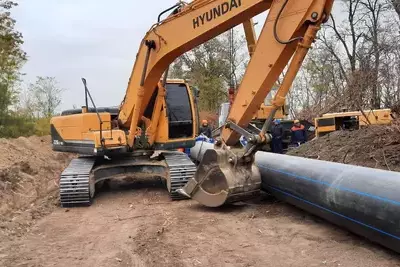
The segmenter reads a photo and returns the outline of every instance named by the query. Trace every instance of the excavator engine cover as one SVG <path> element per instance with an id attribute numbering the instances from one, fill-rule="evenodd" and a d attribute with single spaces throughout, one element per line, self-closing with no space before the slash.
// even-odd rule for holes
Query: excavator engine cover
<path id="1" fill-rule="evenodd" d="M 249 199 L 259 194 L 261 183 L 261 178 L 259 170 L 254 164 L 254 156 L 245 157 L 235 154 L 231 151 L 226 149 L 208 149 L 205 153 L 199 165 L 196 173 L 183 188 L 178 191 L 180 193 L 195 200 L 201 204 L 210 207 L 218 207 L 226 204 Z"/>

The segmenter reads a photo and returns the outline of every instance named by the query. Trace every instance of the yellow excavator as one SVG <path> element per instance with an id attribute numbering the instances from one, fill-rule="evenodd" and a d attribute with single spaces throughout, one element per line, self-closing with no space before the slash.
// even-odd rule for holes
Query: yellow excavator
<path id="1" fill-rule="evenodd" d="M 330 16 L 333 0 L 195 0 L 189 3 L 180 2 L 160 14 L 157 21 L 146 34 L 140 45 L 124 99 L 116 112 L 96 108 L 93 102 L 85 80 L 86 105 L 78 112 L 52 118 L 51 127 L 53 150 L 78 153 L 85 155 L 73 160 L 60 176 L 60 197 L 62 205 L 90 204 L 97 183 L 121 175 L 159 175 L 165 178 L 171 194 L 175 198 L 190 197 L 204 205 L 214 207 L 248 198 L 258 194 L 261 182 L 259 169 L 254 165 L 254 153 L 271 139 L 267 131 L 276 111 L 284 105 L 287 93 L 320 27 Z M 226 122 L 213 150 L 208 150 L 197 168 L 185 154 L 171 151 L 177 148 L 193 146 L 197 129 L 197 121 L 195 109 L 195 100 L 188 85 L 182 81 L 171 81 L 167 79 L 169 66 L 179 56 L 197 46 L 240 24 L 244 25 L 247 40 L 254 39 L 251 18 L 266 11 L 268 15 L 256 44 L 251 44 L 252 56 L 231 108 Z M 261 129 L 248 129 L 250 121 L 276 82 L 286 66 L 286 75 L 276 94 L 267 120 Z M 239 151 L 229 149 L 243 135 L 248 141 L 247 147 Z M 161 19 L 166 12 L 171 12 L 166 18 Z M 89 108 L 89 99 L 94 108 Z"/>

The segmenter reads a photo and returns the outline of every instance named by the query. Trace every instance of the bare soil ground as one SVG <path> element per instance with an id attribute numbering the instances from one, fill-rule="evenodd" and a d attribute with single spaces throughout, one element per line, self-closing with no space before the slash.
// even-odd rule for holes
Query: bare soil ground
<path id="1" fill-rule="evenodd" d="M 50 212 L 58 203 L 58 178 L 62 169 L 66 167 L 73 156 L 72 154 L 56 153 L 52 152 L 50 144 L 50 136 L 45 137 L 22 137 L 15 139 L 0 139 L 0 240 L 9 238 L 11 236 L 21 236 L 32 223 L 36 219 Z"/>
<path id="2" fill-rule="evenodd" d="M 158 180 L 142 180 L 116 187 L 116 182 L 110 190 L 99 193 L 91 207 L 64 209 L 57 206 L 57 187 L 54 180 L 70 160 L 70 156 L 51 152 L 48 138 L 33 137 L 28 139 L 0 140 L 0 173 L 7 173 L 16 165 L 18 171 L 13 176 L 0 174 L 0 180 L 5 188 L 0 187 L 1 208 L 0 213 L 0 266 L 364 266 L 400 266 L 400 256 L 392 252 L 286 204 L 266 196 L 248 203 L 216 209 L 205 208 L 192 201 L 171 202 L 166 191 Z M 385 157 L 389 165 L 393 157 L 388 153 Z M 9 154 L 3 147 L 12 149 Z M 376 160 L 383 160 L 374 154 Z M 36 192 L 31 197 L 28 192 Z"/>

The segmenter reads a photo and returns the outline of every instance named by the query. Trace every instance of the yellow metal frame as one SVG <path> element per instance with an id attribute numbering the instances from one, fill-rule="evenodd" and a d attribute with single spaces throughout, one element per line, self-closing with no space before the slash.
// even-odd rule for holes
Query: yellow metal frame
<path id="1" fill-rule="evenodd" d="M 356 117 L 359 123 L 360 127 L 364 126 L 373 125 L 387 125 L 391 124 L 393 120 L 390 109 L 377 109 L 375 110 L 364 110 L 363 112 L 359 111 L 342 112 L 334 113 L 328 113 L 324 114 L 320 117 L 314 119 L 316 128 L 316 137 L 320 137 L 323 133 L 324 134 L 338 130 L 336 127 L 336 123 L 331 126 L 319 126 L 319 122 L 320 120 L 332 118 L 332 119 L 336 120 L 336 118 L 349 117 Z"/>

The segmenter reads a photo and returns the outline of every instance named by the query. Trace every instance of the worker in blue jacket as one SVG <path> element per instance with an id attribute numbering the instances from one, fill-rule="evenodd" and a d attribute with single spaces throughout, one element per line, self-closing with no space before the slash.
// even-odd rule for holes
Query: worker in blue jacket
<path id="1" fill-rule="evenodd" d="M 275 119 L 271 131 L 272 138 L 271 145 L 271 149 L 273 153 L 283 154 L 283 140 L 284 130 L 281 124 L 279 119 Z"/>

